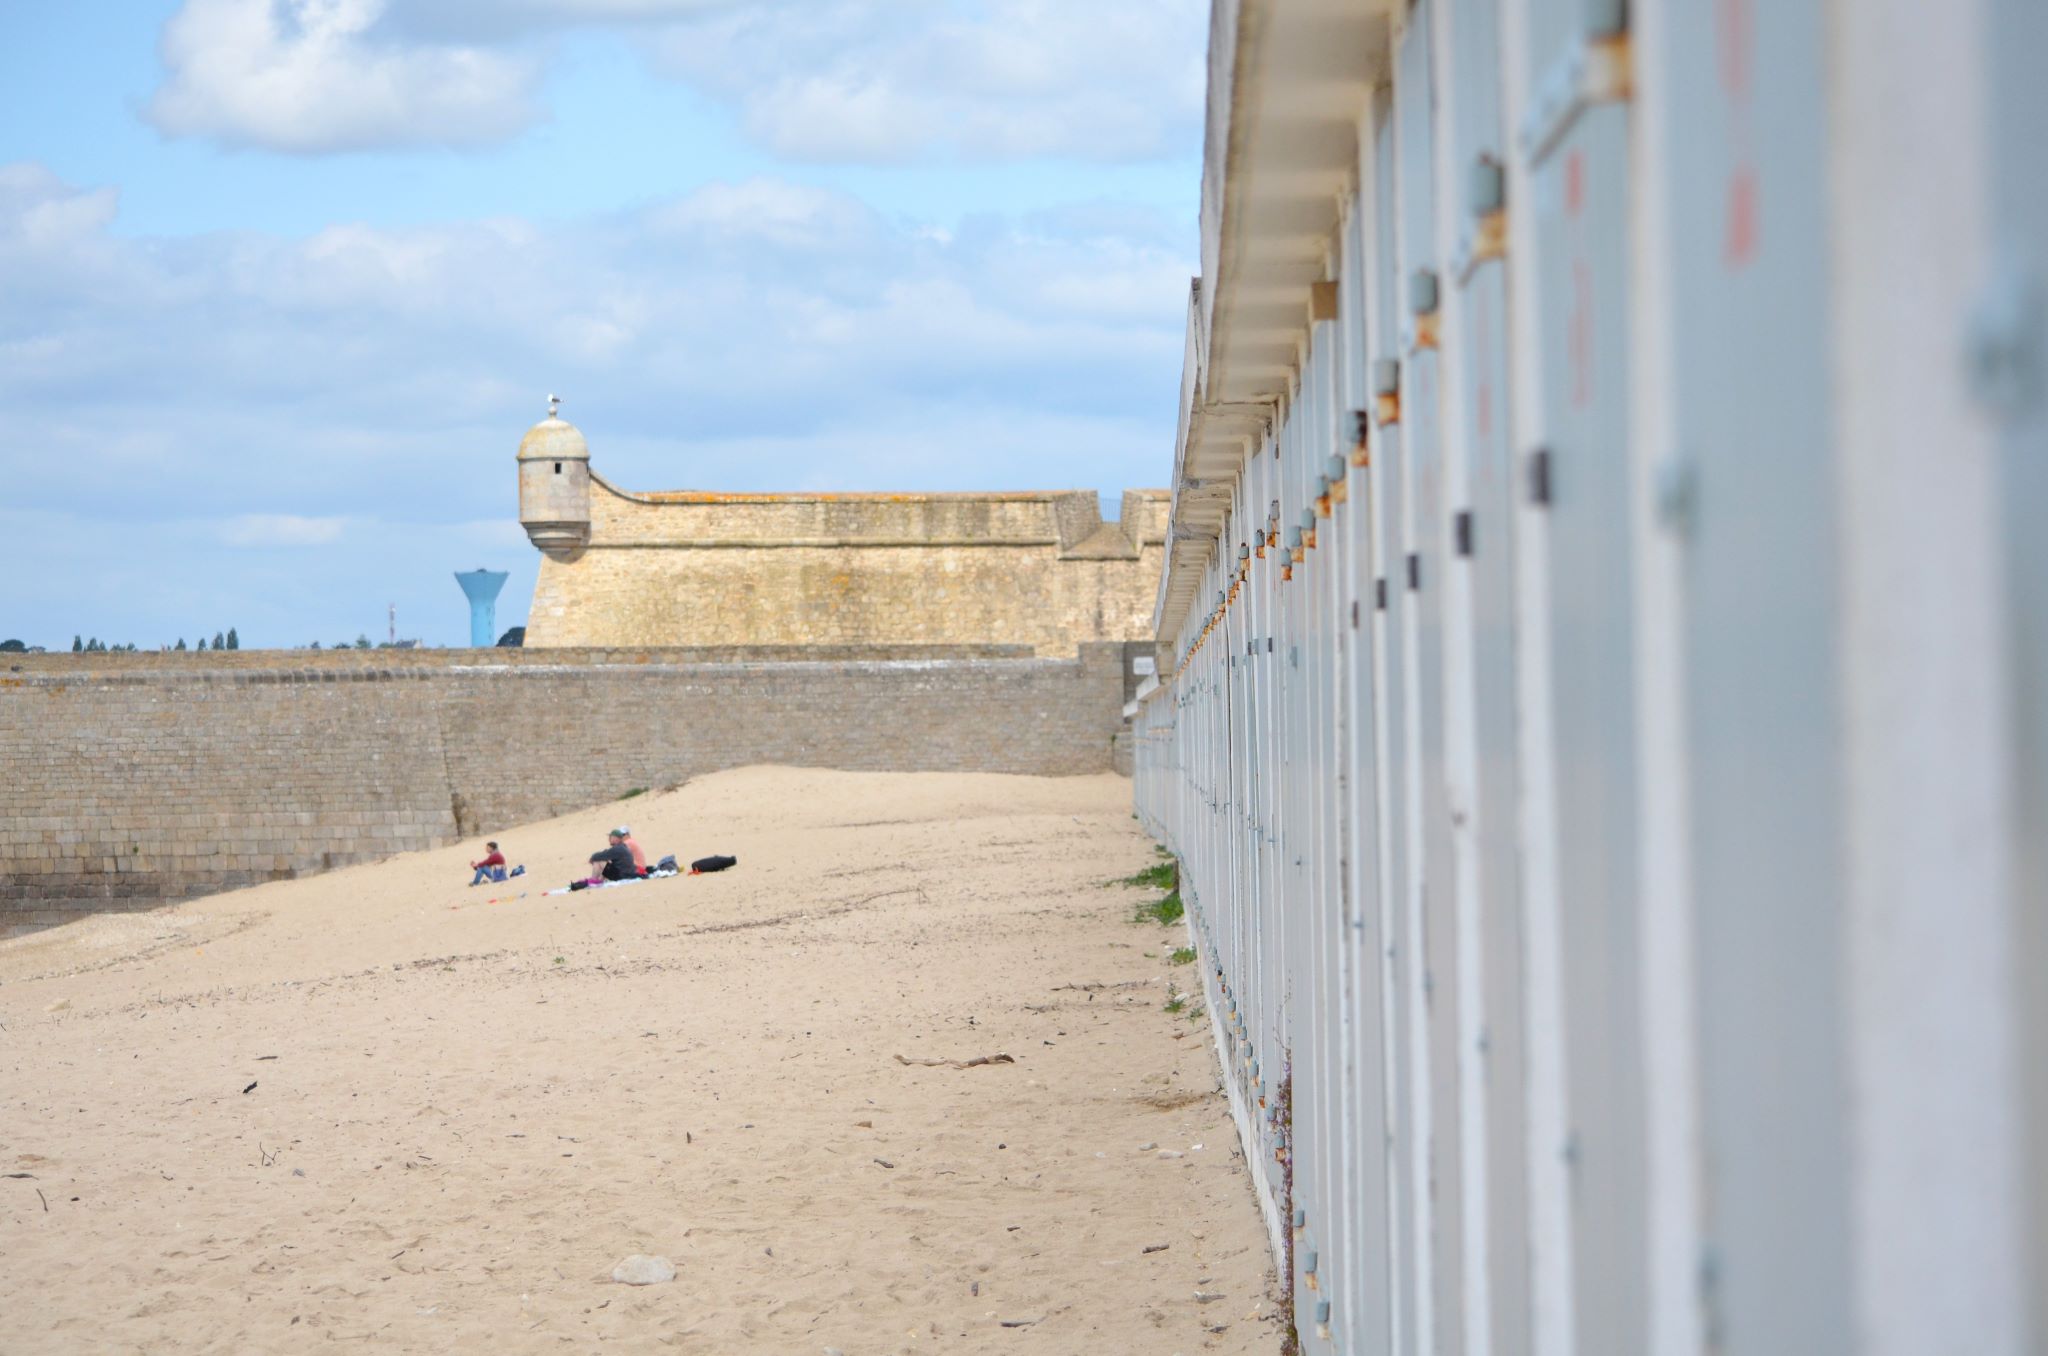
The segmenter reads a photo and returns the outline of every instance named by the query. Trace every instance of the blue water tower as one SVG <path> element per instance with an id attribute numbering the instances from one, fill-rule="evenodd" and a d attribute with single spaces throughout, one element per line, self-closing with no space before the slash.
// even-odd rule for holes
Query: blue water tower
<path id="1" fill-rule="evenodd" d="M 507 572 L 495 572 L 480 568 L 468 573 L 456 572 L 455 578 L 469 600 L 471 611 L 471 647 L 488 648 L 495 644 L 495 601 L 508 576 Z"/>

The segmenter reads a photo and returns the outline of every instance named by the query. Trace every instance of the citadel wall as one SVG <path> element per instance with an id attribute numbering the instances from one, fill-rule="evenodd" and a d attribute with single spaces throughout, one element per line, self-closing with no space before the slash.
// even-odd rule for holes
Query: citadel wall
<path id="1" fill-rule="evenodd" d="M 589 474 L 589 545 L 571 560 L 552 553 L 542 560 L 526 634 L 528 647 L 732 644 L 801 646 L 883 644 L 1018 644 L 1044 656 L 1069 656 L 1088 641 L 1149 639 L 1169 498 L 1163 490 L 1126 492 L 1119 522 L 1105 523 L 1093 492 L 933 494 L 732 495 L 692 492 L 630 493 Z"/>
<path id="2" fill-rule="evenodd" d="M 863 770 L 933 770 L 1065 775 L 1110 771 L 1127 691 L 1127 646 L 1091 643 L 1072 658 L 855 658 L 716 662 L 651 652 L 608 661 L 601 652 L 234 652 L 213 657 L 21 655 L 0 671 L 0 930 L 101 908 L 131 907 L 303 874 L 481 835 L 732 766 L 767 763 Z"/>

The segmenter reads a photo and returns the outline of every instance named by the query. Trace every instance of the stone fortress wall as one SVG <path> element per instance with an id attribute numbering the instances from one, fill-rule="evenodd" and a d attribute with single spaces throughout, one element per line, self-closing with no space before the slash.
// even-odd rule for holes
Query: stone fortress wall
<path id="1" fill-rule="evenodd" d="M 631 493 L 589 472 L 589 536 L 581 553 L 551 552 L 542 561 L 526 635 L 526 646 L 1019 644 L 1042 656 L 1072 656 L 1084 642 L 1149 638 L 1170 497 L 1165 491 L 1126 491 L 1117 523 L 1104 522 L 1091 491 L 936 494 L 735 495 L 692 492 Z"/>
<path id="2" fill-rule="evenodd" d="M 1001 647 L 809 648 L 801 661 L 769 651 L 254 651 L 177 655 L 9 655 L 0 667 L 0 932 L 97 908 L 133 907 L 322 870 L 481 835 L 725 768 L 763 762 L 862 770 L 945 770 L 1065 775 L 1111 770 L 1134 656 L 1149 646 L 1101 643 L 1064 658 L 1021 657 Z"/>

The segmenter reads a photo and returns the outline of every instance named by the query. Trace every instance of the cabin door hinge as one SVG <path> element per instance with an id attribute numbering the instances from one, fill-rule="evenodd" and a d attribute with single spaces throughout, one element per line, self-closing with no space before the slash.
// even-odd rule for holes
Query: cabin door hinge
<path id="1" fill-rule="evenodd" d="M 1552 503 L 1553 491 L 1552 482 L 1551 451 L 1547 448 L 1538 448 L 1529 454 L 1527 460 L 1529 500 L 1533 505 L 1547 507 Z"/>

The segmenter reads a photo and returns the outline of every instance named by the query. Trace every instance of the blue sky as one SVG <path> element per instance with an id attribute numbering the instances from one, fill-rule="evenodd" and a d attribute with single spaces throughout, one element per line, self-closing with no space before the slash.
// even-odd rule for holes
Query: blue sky
<path id="1" fill-rule="evenodd" d="M 0 49 L 0 340 L 11 434 L 0 444 L 0 521 L 16 561 L 0 591 L 0 636 L 67 648 L 74 633 L 152 646 L 236 626 L 246 646 L 381 636 L 393 601 L 402 635 L 462 644 L 468 624 L 454 569 L 510 569 L 499 624 L 523 622 L 537 561 L 516 525 L 512 450 L 553 389 L 591 440 L 598 470 L 627 487 L 756 490 L 1124 487 L 1163 484 L 1168 473 L 1187 281 L 1194 268 L 1205 5 L 1194 0 L 508 0 L 97 0 L 7 6 L 11 41 Z"/>

